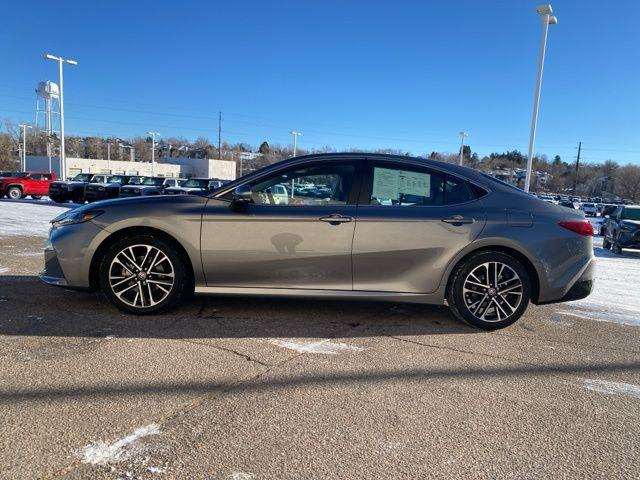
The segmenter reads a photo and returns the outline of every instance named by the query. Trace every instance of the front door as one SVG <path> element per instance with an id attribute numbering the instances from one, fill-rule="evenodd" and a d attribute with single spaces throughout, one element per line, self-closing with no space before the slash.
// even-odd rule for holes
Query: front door
<path id="1" fill-rule="evenodd" d="M 229 197 L 209 201 L 202 216 L 201 251 L 203 266 L 208 286 L 271 288 L 286 288 L 352 290 L 351 250 L 356 216 L 356 199 L 353 193 L 356 165 L 343 161 L 326 161 L 281 170 L 255 180 L 251 184 L 252 202 L 241 208 L 234 208 Z"/>
<path id="2" fill-rule="evenodd" d="M 480 202 L 476 200 L 467 182 L 463 179 L 423 167 L 392 163 L 373 163 L 368 171 L 368 179 L 363 189 L 354 238 L 353 251 L 354 290 L 417 293 L 432 293 L 438 288 L 448 263 L 463 248 L 477 237 L 485 224 L 485 215 Z"/>

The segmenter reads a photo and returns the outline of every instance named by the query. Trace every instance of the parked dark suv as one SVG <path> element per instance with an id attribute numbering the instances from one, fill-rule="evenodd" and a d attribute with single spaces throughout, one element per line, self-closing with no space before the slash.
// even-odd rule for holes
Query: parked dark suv
<path id="1" fill-rule="evenodd" d="M 603 242 L 603 247 L 607 249 L 611 248 L 614 253 L 621 253 L 622 248 L 633 248 L 640 249 L 640 205 L 636 205 L 628 206 L 626 205 L 617 207 L 610 216 L 606 224 Z"/>
<path id="2" fill-rule="evenodd" d="M 105 183 L 89 183 L 85 188 L 85 200 L 90 202 L 112 198 L 117 198 L 119 195 L 121 185 L 127 185 L 132 179 L 139 178 L 123 175 L 114 175 L 107 178 Z"/>
<path id="3" fill-rule="evenodd" d="M 104 183 L 108 176 L 103 174 L 81 173 L 69 180 L 65 181 L 56 181 L 51 183 L 49 187 L 49 198 L 56 203 L 61 203 L 69 201 L 73 201 L 74 203 L 83 204 L 85 200 L 84 196 L 85 188 L 89 183 Z"/>

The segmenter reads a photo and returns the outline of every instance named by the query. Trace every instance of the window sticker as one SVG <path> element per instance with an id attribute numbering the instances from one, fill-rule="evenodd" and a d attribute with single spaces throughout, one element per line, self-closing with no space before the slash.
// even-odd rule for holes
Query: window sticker
<path id="1" fill-rule="evenodd" d="M 425 197 L 429 198 L 431 196 L 430 187 L 431 187 L 430 174 L 417 172 L 380 168 L 375 167 L 374 170 L 372 197 L 379 199 L 399 200 L 401 195 L 411 195 Z"/>

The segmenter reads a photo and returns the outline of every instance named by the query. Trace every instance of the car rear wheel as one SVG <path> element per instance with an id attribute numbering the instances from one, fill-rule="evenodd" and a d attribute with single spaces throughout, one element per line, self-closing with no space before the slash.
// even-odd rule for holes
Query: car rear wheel
<path id="1" fill-rule="evenodd" d="M 531 285 L 528 273 L 520 261 L 510 255 L 501 252 L 483 251 L 472 255 L 458 265 L 448 291 L 447 299 L 452 313 L 459 319 L 471 325 L 487 330 L 493 330 L 505 327 L 512 324 L 520 318 L 529 304 L 531 292 Z"/>
<path id="2" fill-rule="evenodd" d="M 11 199 L 15 200 L 23 198 L 22 197 L 22 191 L 20 188 L 16 187 L 10 187 L 7 192 L 7 196 Z"/>
<path id="3" fill-rule="evenodd" d="M 183 298 L 188 282 L 187 274 L 184 268 L 186 262 L 170 243 L 149 235 L 135 235 L 118 241 L 111 246 L 101 261 L 100 270 L 100 282 L 102 290 L 109 300 L 121 310 L 136 314 L 149 314 L 162 312 L 174 306 Z"/>

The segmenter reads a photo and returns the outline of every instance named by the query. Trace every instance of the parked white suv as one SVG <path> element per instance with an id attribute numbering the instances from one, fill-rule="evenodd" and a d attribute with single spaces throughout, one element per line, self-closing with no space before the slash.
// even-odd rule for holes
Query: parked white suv
<path id="1" fill-rule="evenodd" d="M 597 206 L 593 203 L 582 203 L 580 207 L 580 211 L 581 209 L 585 214 L 585 216 L 596 216 L 598 211 Z"/>

